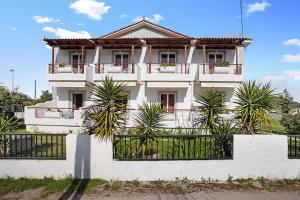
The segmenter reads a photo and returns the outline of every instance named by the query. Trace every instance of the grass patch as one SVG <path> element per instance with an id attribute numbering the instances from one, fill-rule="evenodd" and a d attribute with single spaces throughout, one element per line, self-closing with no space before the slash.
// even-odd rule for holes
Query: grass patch
<path id="1" fill-rule="evenodd" d="M 44 189 L 42 194 L 43 198 L 53 193 L 58 192 L 64 191 L 70 184 L 72 182 L 72 178 L 70 177 L 63 179 L 59 180 L 55 180 L 52 178 L 37 179 L 33 179 L 21 178 L 17 179 L 9 178 L 9 177 L 4 179 L 0 179 L 0 196 L 2 196 L 8 193 L 13 192 L 20 192 L 28 190 L 35 189 L 43 187 Z"/>

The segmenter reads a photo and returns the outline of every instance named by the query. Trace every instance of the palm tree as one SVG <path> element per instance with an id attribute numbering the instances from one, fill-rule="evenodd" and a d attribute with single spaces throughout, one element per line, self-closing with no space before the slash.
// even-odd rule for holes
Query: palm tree
<path id="1" fill-rule="evenodd" d="M 219 119 L 219 114 L 221 114 L 224 110 L 224 94 L 220 91 L 215 89 L 211 89 L 209 90 L 205 90 L 200 93 L 196 99 L 195 102 L 199 104 L 199 106 L 196 106 L 196 110 L 198 111 L 200 115 L 195 121 L 194 127 L 195 126 L 200 126 L 200 127 L 205 129 L 206 132 L 209 132 L 213 134 L 214 130 L 214 128 L 216 125 Z"/>
<path id="2" fill-rule="evenodd" d="M 235 93 L 236 99 L 235 103 L 237 104 L 236 113 L 237 111 L 237 117 L 240 122 L 241 130 L 246 134 L 251 134 L 255 133 L 259 129 L 262 124 L 270 122 L 270 116 L 268 112 L 275 108 L 277 104 L 277 99 L 274 93 L 274 89 L 271 89 L 271 84 L 269 83 L 264 84 L 254 81 L 249 81 L 244 83 L 239 87 Z"/>
<path id="3" fill-rule="evenodd" d="M 106 77 L 102 84 L 98 85 L 91 83 L 90 88 L 92 91 L 92 96 L 91 100 L 93 101 L 94 105 L 90 106 L 85 113 L 85 119 L 92 120 L 94 124 L 93 127 L 93 133 L 101 139 L 113 139 L 113 135 L 116 133 L 117 129 L 123 125 L 125 117 L 124 113 L 126 110 L 126 106 L 123 101 L 126 96 L 124 93 L 125 85 L 114 82 L 111 78 Z"/>
<path id="4" fill-rule="evenodd" d="M 214 132 L 219 135 L 216 135 L 214 138 L 215 141 L 214 142 L 216 150 L 223 156 L 221 157 L 231 157 L 232 153 L 232 147 L 231 149 L 232 141 L 232 135 L 237 133 L 238 131 L 235 125 L 232 121 L 226 120 L 228 121 L 223 121 L 222 119 L 214 128 Z"/>
<path id="5" fill-rule="evenodd" d="M 145 146 L 148 140 L 154 140 L 154 136 L 156 135 L 157 128 L 162 127 L 161 120 L 162 120 L 164 116 L 163 111 L 160 104 L 156 103 L 152 103 L 148 104 L 144 102 L 142 105 L 138 105 L 139 110 L 137 114 L 134 119 L 134 124 L 136 127 L 137 133 L 139 136 L 141 151 L 142 156 L 144 159 L 145 151 Z"/>

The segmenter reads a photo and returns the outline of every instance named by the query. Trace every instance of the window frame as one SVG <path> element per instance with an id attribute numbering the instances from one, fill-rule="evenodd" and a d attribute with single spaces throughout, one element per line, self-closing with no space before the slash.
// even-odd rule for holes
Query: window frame
<path id="1" fill-rule="evenodd" d="M 175 92 L 169 91 L 171 92 L 159 92 L 159 100 L 162 105 L 161 95 L 165 94 L 166 96 L 167 94 L 167 112 L 162 111 L 165 113 L 174 114 L 176 109 L 177 97 L 177 93 Z M 173 113 L 169 112 L 169 95 L 174 95 L 174 111 Z"/>
<path id="2" fill-rule="evenodd" d="M 125 52 L 114 52 L 113 55 L 113 65 L 115 66 L 119 66 L 117 65 L 116 64 L 116 57 L 117 55 L 121 55 L 121 61 L 120 66 L 124 64 L 124 60 L 123 62 L 124 58 L 124 55 L 128 55 L 128 63 L 126 64 L 130 64 L 130 53 L 126 51 L 127 52 L 123 51 Z"/>
<path id="3" fill-rule="evenodd" d="M 217 55 L 222 55 L 222 61 L 220 62 L 224 62 L 226 59 L 225 60 L 226 56 L 226 52 L 224 51 L 208 51 L 207 56 L 207 63 L 210 64 L 218 63 L 216 62 L 217 60 Z M 209 56 L 212 55 L 214 56 L 214 61 L 213 63 L 209 63 Z"/>
<path id="4" fill-rule="evenodd" d="M 160 64 L 176 64 L 177 62 L 177 53 L 172 51 L 162 51 L 164 52 L 160 52 L 159 57 Z M 175 62 L 174 63 L 170 63 L 170 54 L 174 54 L 175 56 Z M 167 55 L 167 63 L 162 63 L 162 55 L 165 54 Z"/>

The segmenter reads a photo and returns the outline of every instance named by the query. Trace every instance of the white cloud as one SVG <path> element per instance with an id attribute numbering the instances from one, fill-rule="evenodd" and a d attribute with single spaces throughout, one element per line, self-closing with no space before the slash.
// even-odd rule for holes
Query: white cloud
<path id="1" fill-rule="evenodd" d="M 151 22 L 160 23 L 158 22 L 164 19 L 164 17 L 159 14 L 154 14 L 152 18 L 149 17 L 137 16 L 134 18 L 133 17 L 133 22 L 137 22 L 142 20 L 144 19 Z"/>
<path id="2" fill-rule="evenodd" d="M 294 38 L 295 39 L 291 39 L 284 41 L 284 43 L 283 44 L 287 46 L 291 45 L 292 46 L 299 46 L 300 48 L 300 39 Z"/>
<path id="3" fill-rule="evenodd" d="M 290 70 L 283 72 L 289 77 L 296 81 L 300 81 L 300 70 Z"/>
<path id="4" fill-rule="evenodd" d="M 92 19 L 97 20 L 101 20 L 103 14 L 108 13 L 108 11 L 111 7 L 106 5 L 104 2 L 98 2 L 94 0 L 78 0 L 70 4 L 70 8 L 74 10 L 78 13 L 84 14 L 91 18 Z"/>
<path id="5" fill-rule="evenodd" d="M 265 10 L 266 10 L 266 8 L 271 6 L 271 4 L 266 1 L 263 1 L 259 2 L 255 2 L 251 4 L 250 3 L 247 7 L 247 10 L 246 11 L 247 15 L 251 15 L 249 14 L 257 12 L 261 12 Z"/>
<path id="6" fill-rule="evenodd" d="M 18 29 L 16 27 L 12 27 L 11 30 L 14 31 Z"/>
<path id="7" fill-rule="evenodd" d="M 282 62 L 294 62 L 292 63 L 300 62 L 300 54 L 296 54 L 294 55 L 290 54 L 286 54 L 282 56 Z"/>
<path id="8" fill-rule="evenodd" d="M 37 16 L 33 16 L 32 19 L 37 23 L 49 23 L 53 22 L 56 23 L 61 21 L 59 19 L 55 19 L 50 17 Z"/>
<path id="9" fill-rule="evenodd" d="M 49 32 L 55 34 L 57 37 L 62 38 L 91 38 L 91 36 L 88 32 L 84 31 L 80 31 L 74 32 L 66 29 L 58 28 L 49 27 L 47 26 L 48 27 L 43 27 L 43 31 Z"/>
<path id="10" fill-rule="evenodd" d="M 121 14 L 120 17 L 122 19 L 129 17 L 128 16 L 128 14 Z"/>
<path id="11" fill-rule="evenodd" d="M 159 21 L 164 19 L 164 17 L 159 14 L 154 14 L 153 17 L 156 22 L 160 22 Z"/>
<path id="12" fill-rule="evenodd" d="M 262 80 L 266 82 L 270 82 L 269 81 L 273 82 L 288 81 L 288 82 L 295 81 L 300 81 L 300 69 L 298 70 L 287 70 L 280 73 L 280 75 L 270 75 L 263 77 L 263 79 Z"/>
<path id="13" fill-rule="evenodd" d="M 263 78 L 262 80 L 266 82 L 270 82 L 268 81 L 275 82 L 282 81 L 286 79 L 286 77 L 281 75 L 268 75 L 264 77 Z"/>

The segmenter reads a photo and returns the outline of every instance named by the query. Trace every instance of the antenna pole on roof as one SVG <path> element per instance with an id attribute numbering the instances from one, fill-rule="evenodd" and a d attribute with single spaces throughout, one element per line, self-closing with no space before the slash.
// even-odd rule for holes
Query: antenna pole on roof
<path id="1" fill-rule="evenodd" d="M 242 0 L 240 0 L 240 12 L 241 26 L 241 34 L 243 38 L 244 33 L 244 29 L 243 25 L 244 27 L 243 20 L 243 4 Z"/>
<path id="2" fill-rule="evenodd" d="M 143 16 L 142 18 L 143 22 L 145 20 L 145 16 Z"/>

